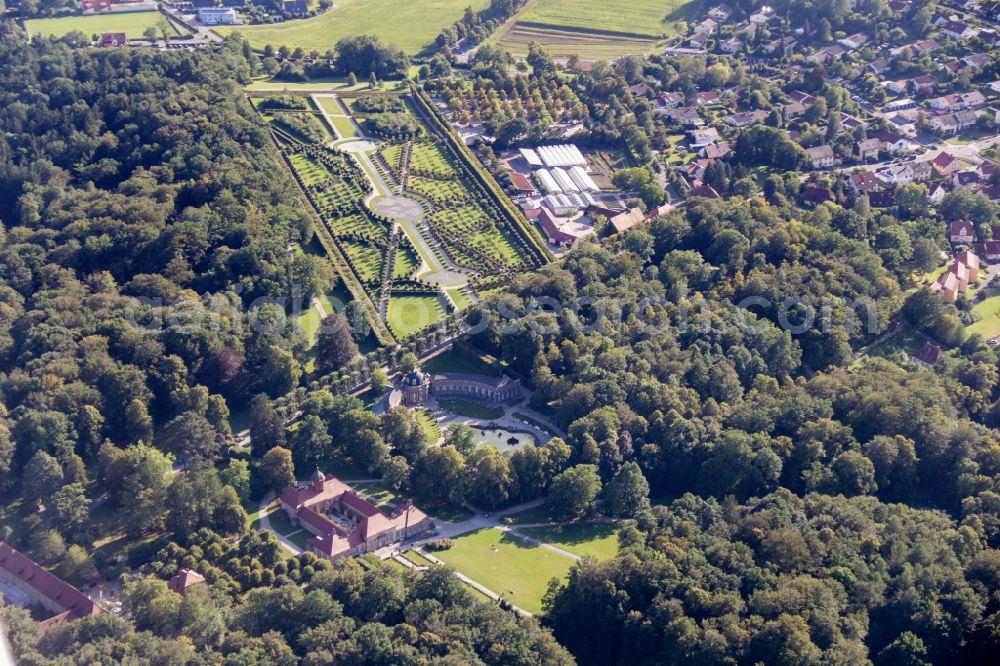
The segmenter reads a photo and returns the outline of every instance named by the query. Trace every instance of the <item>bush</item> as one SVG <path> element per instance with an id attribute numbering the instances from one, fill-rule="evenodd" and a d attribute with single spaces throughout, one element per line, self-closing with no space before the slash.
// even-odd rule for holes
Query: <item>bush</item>
<path id="1" fill-rule="evenodd" d="M 451 549 L 453 545 L 453 541 L 449 538 L 441 538 L 430 541 L 425 545 L 429 550 L 436 551 L 442 551 Z"/>

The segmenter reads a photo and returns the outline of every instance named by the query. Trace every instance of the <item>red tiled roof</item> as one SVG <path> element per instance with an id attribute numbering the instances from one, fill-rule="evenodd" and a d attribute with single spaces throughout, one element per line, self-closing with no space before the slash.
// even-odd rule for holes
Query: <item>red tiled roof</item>
<path id="1" fill-rule="evenodd" d="M 77 589 L 43 568 L 25 555 L 14 549 L 5 543 L 0 542 L 0 567 L 25 584 L 64 609 L 66 619 L 75 619 L 103 613 L 104 609 Z"/>
<path id="2" fill-rule="evenodd" d="M 515 189 L 522 192 L 531 192 L 535 189 L 527 178 L 523 174 L 517 173 L 512 173 L 511 176 L 512 183 Z"/>
<path id="3" fill-rule="evenodd" d="M 206 583 L 206 579 L 198 573 L 189 569 L 182 569 L 170 579 L 168 583 L 168 588 L 180 594 L 184 594 L 188 588 L 192 586 Z"/>
<path id="4" fill-rule="evenodd" d="M 922 347 L 914 354 L 914 358 L 929 365 L 933 365 L 939 360 L 941 353 L 941 347 L 930 342 L 926 341 Z"/>

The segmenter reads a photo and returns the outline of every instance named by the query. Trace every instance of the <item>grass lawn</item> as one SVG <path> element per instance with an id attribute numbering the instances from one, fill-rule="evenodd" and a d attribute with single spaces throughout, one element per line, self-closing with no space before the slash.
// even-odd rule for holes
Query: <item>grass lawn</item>
<path id="1" fill-rule="evenodd" d="M 354 488 L 366 496 L 381 509 L 389 510 L 393 506 L 401 501 L 404 498 L 380 482 L 363 482 L 354 484 Z"/>
<path id="2" fill-rule="evenodd" d="M 402 295 L 390 297 L 387 320 L 389 326 L 398 337 L 405 338 L 431 325 L 444 317 L 447 311 L 445 304 L 439 296 Z"/>
<path id="3" fill-rule="evenodd" d="M 548 507 L 544 505 L 508 516 L 503 521 L 512 525 L 521 525 L 547 522 L 551 521 L 551 517 L 549 513 Z"/>
<path id="4" fill-rule="evenodd" d="M 421 505 L 420 508 L 428 515 L 434 519 L 450 522 L 461 522 L 467 520 L 473 516 L 472 512 L 465 508 L 451 505 L 439 505 L 435 506 Z"/>
<path id="5" fill-rule="evenodd" d="M 981 317 L 981 320 L 967 327 L 966 330 L 968 334 L 979 334 L 985 339 L 989 339 L 1000 336 L 1000 295 L 995 295 L 985 299 L 973 307 L 971 310 Z"/>
<path id="6" fill-rule="evenodd" d="M 424 370 L 430 374 L 439 373 L 480 374 L 495 377 L 499 375 L 495 370 L 484 364 L 453 351 L 439 355 L 424 365 Z"/>
<path id="7" fill-rule="evenodd" d="M 460 287 L 456 287 L 445 290 L 452 299 L 459 311 L 466 309 L 471 306 L 473 302 L 471 297 L 466 289 Z"/>
<path id="8" fill-rule="evenodd" d="M 271 91 L 279 92 L 284 91 L 307 91 L 324 92 L 336 90 L 341 91 L 349 91 L 360 90 L 368 86 L 368 81 L 361 82 L 352 86 L 347 83 L 346 77 L 329 77 L 319 78 L 306 82 L 288 82 L 264 77 L 260 77 L 244 87 L 248 91 L 266 92 Z"/>
<path id="9" fill-rule="evenodd" d="M 339 0 L 333 8 L 315 17 L 276 24 L 265 24 L 249 26 L 219 27 L 217 31 L 224 35 L 238 31 L 256 47 L 261 48 L 268 43 L 277 48 L 284 45 L 324 51 L 333 47 L 342 38 L 360 35 L 378 36 L 383 42 L 395 44 L 411 55 L 434 50 L 434 41 L 442 29 L 462 18 L 464 9 L 469 5 L 476 12 L 488 6 L 488 0 L 424 0 L 418 3 L 407 0 Z"/>
<path id="10" fill-rule="evenodd" d="M 536 614 L 541 613 L 541 601 L 551 578 L 564 579 L 574 561 L 550 550 L 524 541 L 490 527 L 456 538 L 451 549 L 438 552 L 434 555 L 457 570 L 495 592 L 508 597 L 515 605 Z"/>
<path id="11" fill-rule="evenodd" d="M 426 438 L 429 445 L 433 445 L 437 443 L 441 436 L 441 432 L 437 424 L 428 412 L 423 409 L 414 410 L 414 415 L 424 432 Z"/>
<path id="12" fill-rule="evenodd" d="M 180 34 L 172 22 L 167 21 L 165 16 L 157 11 L 148 11 L 144 12 L 135 12 L 37 19 L 25 21 L 25 28 L 29 36 L 40 35 L 44 37 L 51 36 L 60 37 L 77 30 L 89 36 L 106 32 L 124 32 L 129 39 L 141 39 L 146 28 L 151 27 L 156 28 L 159 36 L 161 24 L 168 26 L 167 35 L 176 35 Z"/>
<path id="13" fill-rule="evenodd" d="M 490 406 L 478 403 L 461 400 L 448 400 L 442 399 L 437 402 L 442 409 L 463 416 L 492 420 L 502 417 L 504 413 L 503 408 Z"/>
<path id="14" fill-rule="evenodd" d="M 312 534 L 298 526 L 294 525 L 283 510 L 279 509 L 268 514 L 268 518 L 272 529 L 303 550 L 306 548 L 306 543 Z"/>
<path id="15" fill-rule="evenodd" d="M 434 566 L 432 562 L 417 552 L 412 550 L 409 550 L 402 553 L 402 557 L 419 566 Z"/>
<path id="16" fill-rule="evenodd" d="M 525 528 L 519 531 L 531 537 L 558 547 L 581 556 L 590 556 L 600 560 L 610 559 L 616 556 L 618 552 L 618 534 L 620 527 L 614 524 L 601 523 L 544 527 L 540 528 Z"/>

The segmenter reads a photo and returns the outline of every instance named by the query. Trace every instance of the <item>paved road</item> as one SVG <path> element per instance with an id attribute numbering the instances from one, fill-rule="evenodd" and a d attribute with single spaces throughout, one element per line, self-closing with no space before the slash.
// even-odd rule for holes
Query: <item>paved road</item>
<path id="1" fill-rule="evenodd" d="M 275 500 L 275 492 L 269 491 L 261 500 L 259 504 L 259 514 L 260 524 L 259 529 L 270 531 L 278 540 L 280 544 L 294 556 L 300 555 L 303 551 L 292 542 L 276 531 L 270 524 L 269 515 L 270 511 L 267 511 L 267 507 Z M 278 507 L 276 510 L 282 510 Z"/>

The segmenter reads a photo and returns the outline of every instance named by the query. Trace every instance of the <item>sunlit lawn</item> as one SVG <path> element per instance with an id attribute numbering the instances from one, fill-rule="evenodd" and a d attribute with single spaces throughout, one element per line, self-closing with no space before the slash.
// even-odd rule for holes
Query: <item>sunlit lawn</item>
<path id="1" fill-rule="evenodd" d="M 504 595 L 515 605 L 536 614 L 541 612 L 541 601 L 551 578 L 563 579 L 573 564 L 573 560 L 542 547 L 517 538 L 494 528 L 490 528 L 471 533 L 454 539 L 452 549 L 436 552 L 435 556 L 452 566 L 457 570 L 498 594 Z"/>
<path id="2" fill-rule="evenodd" d="M 610 559 L 616 556 L 618 551 L 618 533 L 620 529 L 619 525 L 604 523 L 591 523 L 534 528 L 522 528 L 521 532 L 536 539 L 553 545 L 580 556 L 590 556 L 600 560 Z"/>
<path id="3" fill-rule="evenodd" d="M 1000 336 L 1000 295 L 995 295 L 985 299 L 973 307 L 972 311 L 981 317 L 981 320 L 973 324 L 966 328 L 967 334 L 980 334 L 984 339 L 989 339 Z"/>

